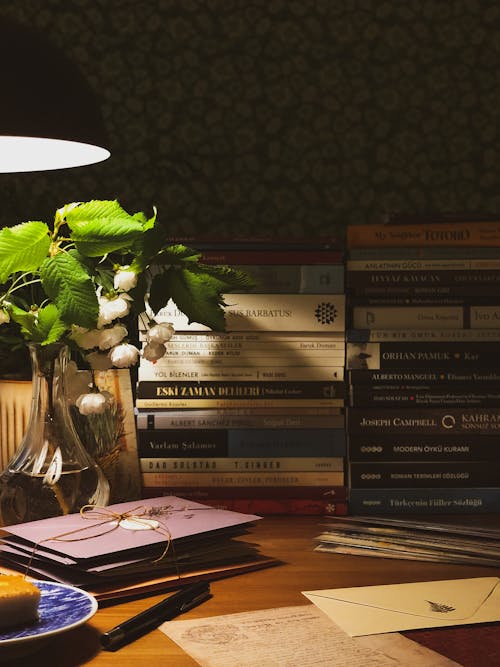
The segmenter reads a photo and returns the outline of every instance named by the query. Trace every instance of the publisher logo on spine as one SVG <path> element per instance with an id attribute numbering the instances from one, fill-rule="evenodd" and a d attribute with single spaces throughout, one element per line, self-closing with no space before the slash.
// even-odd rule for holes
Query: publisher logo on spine
<path id="1" fill-rule="evenodd" d="M 338 315 L 337 310 L 333 304 L 329 302 L 322 302 L 317 305 L 314 312 L 317 320 L 320 324 L 328 325 L 334 322 Z"/>

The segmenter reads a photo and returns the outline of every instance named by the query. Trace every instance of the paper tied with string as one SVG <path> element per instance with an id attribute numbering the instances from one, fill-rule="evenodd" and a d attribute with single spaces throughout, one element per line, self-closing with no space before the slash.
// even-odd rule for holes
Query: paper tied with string
<path id="1" fill-rule="evenodd" d="M 153 530 L 164 535 L 165 543 L 162 553 L 151 561 L 153 564 L 162 561 L 166 556 L 172 544 L 169 529 L 158 520 L 150 517 L 154 515 L 159 516 L 165 512 L 143 506 L 139 506 L 124 512 L 117 512 L 108 507 L 95 505 L 85 505 L 80 510 L 80 517 L 87 521 L 87 525 L 48 537 L 33 546 L 33 550 L 27 564 L 26 574 L 29 574 L 32 563 L 38 549 L 43 545 L 53 542 L 79 542 L 105 535 L 117 530 Z"/>
<path id="2" fill-rule="evenodd" d="M 243 531 L 245 527 L 262 517 L 219 509 L 173 496 L 145 499 L 140 506 L 135 501 L 102 507 L 87 506 L 78 513 L 4 527 L 6 534 L 4 540 L 7 544 L 13 541 L 36 547 L 43 546 L 44 552 L 51 553 L 79 562 L 117 558 L 120 554 L 145 550 L 161 561 L 170 548 L 175 548 L 175 543 L 193 540 L 198 541 L 208 534 L 212 537 L 214 533 L 231 534 Z"/>

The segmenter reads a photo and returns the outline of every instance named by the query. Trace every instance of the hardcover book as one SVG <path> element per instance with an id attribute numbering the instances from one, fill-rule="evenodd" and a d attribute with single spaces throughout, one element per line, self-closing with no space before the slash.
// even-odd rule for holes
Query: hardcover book
<path id="1" fill-rule="evenodd" d="M 437 487 L 422 489 L 381 488 L 377 489 L 350 489 L 349 494 L 349 513 L 362 515 L 381 514 L 411 514 L 416 515 L 427 514 L 478 514 L 496 512 L 500 512 L 500 486 L 476 488 L 443 488 Z"/>
<path id="2" fill-rule="evenodd" d="M 354 434 L 348 436 L 349 461 L 455 461 L 489 461 L 498 463 L 500 459 L 497 436 L 472 435 L 468 436 L 448 436 L 441 434 L 430 436 L 415 435 L 408 433 L 397 435 L 365 436 Z"/>
<path id="3" fill-rule="evenodd" d="M 345 428 L 305 428 L 294 429 L 282 428 L 224 429 L 206 429 L 200 427 L 191 429 L 176 429 L 138 430 L 138 452 L 140 457 L 164 457 L 169 456 L 198 457 L 203 455 L 212 456 L 246 457 L 253 456 L 344 456 L 346 449 Z"/>

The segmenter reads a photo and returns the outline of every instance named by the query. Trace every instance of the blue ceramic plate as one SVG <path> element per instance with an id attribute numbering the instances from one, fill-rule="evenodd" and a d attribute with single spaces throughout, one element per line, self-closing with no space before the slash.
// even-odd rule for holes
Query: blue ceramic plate
<path id="1" fill-rule="evenodd" d="M 32 582 L 41 590 L 41 596 L 39 606 L 39 620 L 29 625 L 17 628 L 0 630 L 0 652 L 3 648 L 29 643 L 37 639 L 44 639 L 76 627 L 84 623 L 94 615 L 98 606 L 96 599 L 87 592 L 65 584 L 36 580 Z"/>

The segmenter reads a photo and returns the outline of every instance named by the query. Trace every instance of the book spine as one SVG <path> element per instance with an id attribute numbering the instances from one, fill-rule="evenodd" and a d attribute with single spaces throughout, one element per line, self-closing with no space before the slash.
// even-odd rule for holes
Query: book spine
<path id="1" fill-rule="evenodd" d="M 198 486 L 172 487 L 166 485 L 159 487 L 143 487 L 143 498 L 174 495 L 197 502 L 204 503 L 209 499 L 215 497 L 225 500 L 237 499 L 270 498 L 277 500 L 298 499 L 321 501 L 328 503 L 346 502 L 347 496 L 347 489 L 346 485 L 334 486 L 330 485 L 324 486 L 284 486 L 268 487 L 264 489 L 260 486 L 231 486 L 214 488 L 213 486 Z"/>
<path id="2" fill-rule="evenodd" d="M 351 385 L 349 389 L 349 404 L 353 407 L 391 407 L 398 405 L 409 407 L 417 407 L 421 406 L 436 407 L 448 406 L 457 407 L 473 406 L 486 407 L 500 407 L 500 388 L 498 384 L 493 383 L 477 386 L 460 386 L 447 384 L 439 386 L 428 384 L 413 385 L 399 384 L 377 386 L 373 385 Z"/>
<path id="3" fill-rule="evenodd" d="M 362 343 L 346 342 L 346 363 L 348 369 L 390 370 L 397 369 L 411 369 L 416 371 L 423 369 L 435 368 L 460 372 L 464 369 L 493 368 L 500 367 L 500 359 L 497 363 L 498 355 L 498 345 L 493 342 L 425 342 L 396 342 Z"/>
<path id="4" fill-rule="evenodd" d="M 138 381 L 171 381 L 188 380 L 200 382 L 225 381 L 267 381 L 271 382 L 284 381 L 290 382 L 305 381 L 342 381 L 344 377 L 344 368 L 343 361 L 337 365 L 331 365 L 331 359 L 326 359 L 327 365 L 275 366 L 260 367 L 260 365 L 236 366 L 232 365 L 212 366 L 195 359 L 190 364 L 180 364 L 168 362 L 160 364 L 161 358 L 156 364 L 140 362 L 138 369 Z"/>
<path id="5" fill-rule="evenodd" d="M 500 272 L 500 249 L 496 251 L 496 257 L 470 257 L 468 249 L 460 251 L 462 256 L 453 258 L 442 257 L 436 258 L 407 258 L 403 256 L 392 259 L 348 259 L 345 264 L 346 270 L 346 286 L 355 285 L 359 279 L 362 285 L 372 284 L 379 286 L 398 284 L 403 284 L 407 287 L 411 287 L 423 280 L 432 285 L 436 282 L 433 276 L 438 272 L 443 272 L 448 279 L 450 284 L 456 285 L 468 284 L 471 274 L 482 280 L 483 275 L 488 275 L 488 271 Z"/>
<path id="6" fill-rule="evenodd" d="M 204 503 L 213 507 L 220 509 L 264 516 L 275 515 L 295 515 L 324 516 L 345 516 L 348 512 L 348 507 L 347 502 L 329 502 L 317 499 L 287 498 L 278 499 L 272 498 L 209 498 L 204 500 Z"/>
<path id="7" fill-rule="evenodd" d="M 227 264 L 238 268 L 248 266 L 253 268 L 263 266 L 275 268 L 292 266 L 295 270 L 310 266 L 316 267 L 342 265 L 344 258 L 344 252 L 339 249 L 302 249 L 298 248 L 281 250 L 277 248 L 272 249 L 232 248 L 197 248 L 201 254 L 200 262 L 208 264 Z"/>
<path id="8" fill-rule="evenodd" d="M 446 461 L 498 461 L 500 452 L 497 436 L 460 436 L 450 437 L 440 434 L 433 436 L 420 436 L 409 433 L 400 435 L 368 436 L 348 435 L 348 461 L 429 461 L 435 460 Z"/>
<path id="9" fill-rule="evenodd" d="M 381 329 L 388 328 L 430 328 L 434 327 L 441 328 L 463 328 L 469 326 L 469 313 L 461 306 L 437 306 L 433 307 L 427 306 L 369 306 L 353 306 L 351 310 L 351 324 L 353 328 Z"/>
<path id="10" fill-rule="evenodd" d="M 493 408 L 422 408 L 418 412 L 410 408 L 397 410 L 385 408 L 376 409 L 347 407 L 346 412 L 346 429 L 349 434 L 378 435 L 395 434 L 434 435 L 440 433 L 450 436 L 492 435 L 498 435 L 500 431 L 500 410 Z"/>
<path id="11" fill-rule="evenodd" d="M 147 458 L 139 456 L 140 471 L 145 473 L 153 472 L 255 472 L 291 471 L 298 472 L 331 471 L 344 471 L 344 456 L 311 457 L 307 456 L 297 457 L 254 457 L 250 458 L 240 457 L 191 457 L 187 458 L 165 457 L 157 457 Z"/>
<path id="12" fill-rule="evenodd" d="M 199 336 L 192 338 L 186 333 L 182 339 L 168 341 L 168 350 L 186 356 L 190 353 L 209 356 L 216 351 L 221 356 L 228 354 L 234 357 L 239 353 L 245 353 L 251 356 L 271 356 L 277 353 L 289 354 L 295 352 L 322 352 L 328 354 L 335 352 L 343 352 L 343 338 L 336 335 L 325 334 L 307 338 L 305 336 L 302 340 L 295 338 L 291 339 L 279 338 L 274 340 L 270 338 L 258 340 L 229 340 L 225 339 L 217 340 L 212 338 L 204 340 L 199 340 Z"/>
<path id="13" fill-rule="evenodd" d="M 493 383 L 500 383 L 500 370 L 491 369 L 477 370 L 472 369 L 456 370 L 440 370 L 436 371 L 404 369 L 397 370 L 375 370 L 353 369 L 348 371 L 347 381 L 351 385 L 364 385 L 378 389 L 384 386 L 398 384 L 402 385 L 414 383 L 420 385 L 424 384 L 433 388 L 448 385 L 452 388 L 458 384 L 476 383 L 479 387 Z"/>
<path id="14" fill-rule="evenodd" d="M 335 408 L 344 406 L 344 399 L 330 398 L 307 398 L 295 399 L 291 398 L 277 399 L 214 399 L 192 398 L 188 399 L 180 398 L 162 398 L 158 399 L 154 398 L 136 398 L 136 406 L 140 409 L 191 409 L 196 408 L 231 409 L 241 407 L 262 407 L 279 408 L 283 410 L 302 408 L 321 408 L 326 407 Z"/>
<path id="15" fill-rule="evenodd" d="M 393 290 L 408 291 L 412 293 L 417 293 L 422 289 L 437 291 L 448 288 L 452 293 L 462 291 L 463 295 L 474 294 L 473 288 L 479 286 L 486 288 L 498 287 L 500 283 L 500 270 L 479 270 L 469 269 L 459 273 L 455 270 L 375 271 L 346 271 L 346 288 L 349 292 L 354 290 L 361 295 L 362 290 L 383 291 Z M 491 296 L 494 297 L 494 292 L 491 288 Z"/>
<path id="16" fill-rule="evenodd" d="M 396 261 L 424 259 L 429 260 L 436 259 L 440 260 L 449 259 L 463 260 L 475 258 L 481 260 L 488 259 L 497 260 L 500 256 L 499 247 L 483 247 L 441 246 L 395 246 L 391 247 L 377 246 L 361 247 L 351 248 L 348 253 L 348 261 L 381 261 L 392 260 Z"/>
<path id="17" fill-rule="evenodd" d="M 247 382 L 243 381 L 224 382 L 220 381 L 177 381 L 159 380 L 157 381 L 141 381 L 137 383 L 137 398 L 144 399 L 230 399 L 234 400 L 243 399 L 261 400 L 270 399 L 282 399 L 345 398 L 345 383 L 341 381 L 298 381 L 294 382 L 266 381 Z"/>
<path id="18" fill-rule="evenodd" d="M 173 488 L 186 486 L 219 487 L 255 486 L 264 488 L 276 486 L 339 486 L 345 484 L 344 472 L 340 471 L 324 472 L 284 472 L 275 471 L 271 472 L 222 472 L 218 473 L 204 472 L 189 472 L 179 473 L 163 472 L 141 473 L 143 487 L 162 487 L 169 486 Z"/>
<path id="19" fill-rule="evenodd" d="M 397 288 L 369 288 L 350 291 L 348 304 L 349 308 L 388 307 L 416 308 L 420 307 L 447 306 L 460 306 L 464 308 L 464 317 L 469 314 L 469 307 L 471 302 L 478 306 L 495 306 L 498 302 L 498 288 L 492 289 L 488 286 L 477 285 L 476 287 L 451 289 L 447 287 L 419 288 L 404 290 Z"/>
<path id="20" fill-rule="evenodd" d="M 475 461 L 457 462 L 452 461 L 420 462 L 350 462 L 349 467 L 349 484 L 351 489 L 358 488 L 394 488 L 465 487 L 490 487 L 499 486 L 500 474 L 496 466 L 492 466 L 490 462 L 479 462 Z"/>
<path id="21" fill-rule="evenodd" d="M 193 429 L 137 430 L 137 442 L 138 456 L 147 458 L 164 457 L 194 458 L 202 456 L 226 457 L 305 457 L 344 456 L 346 452 L 346 434 L 344 428 L 326 429 L 209 429 Z"/>
<path id="22" fill-rule="evenodd" d="M 326 415 L 279 414 L 275 415 L 257 414 L 235 415 L 224 413 L 220 414 L 213 410 L 193 410 L 188 413 L 184 411 L 138 412 L 136 416 L 137 430 L 162 430 L 180 430 L 196 432 L 209 429 L 257 429 L 262 430 L 273 429 L 273 433 L 278 429 L 340 429 L 344 427 L 344 414 Z"/>
<path id="23" fill-rule="evenodd" d="M 344 292 L 344 267 L 342 263 L 308 264 L 276 264 L 265 262 L 270 258 L 261 253 L 262 264 L 235 264 L 229 261 L 230 265 L 248 274 L 254 280 L 255 286 L 249 289 L 249 293 L 269 293 L 328 294 L 333 293 L 340 294 Z"/>
<path id="24" fill-rule="evenodd" d="M 354 343 L 385 342 L 440 342 L 460 342 L 458 341 L 478 342 L 485 341 L 496 342 L 500 341 L 500 328 L 468 329 L 463 328 L 451 329 L 412 329 L 408 328 L 396 329 L 371 329 L 361 328 L 355 329 L 353 328 L 346 331 L 346 341 Z"/>
<path id="25" fill-rule="evenodd" d="M 466 488 L 447 488 L 433 487 L 425 489 L 351 489 L 349 493 L 349 513 L 354 515 L 389 514 L 446 514 L 450 513 L 467 514 L 500 512 L 500 487 Z"/>
<path id="26" fill-rule="evenodd" d="M 194 244 L 197 250 L 230 250 L 285 251 L 293 250 L 298 251 L 314 251 L 335 250 L 340 252 L 343 247 L 341 240 L 332 236 L 308 238 L 292 237 L 281 238 L 277 237 L 247 236 L 215 237 L 211 233 L 210 237 L 190 236 L 171 236 L 166 239 L 169 244 L 180 244 L 187 245 Z"/>
<path id="27" fill-rule="evenodd" d="M 351 225 L 346 228 L 346 243 L 348 248 L 378 246 L 382 247 L 407 246 L 449 246 L 466 248 L 470 246 L 500 247 L 500 222 L 475 222 L 464 222 L 405 224 L 383 224 Z"/>
<path id="28" fill-rule="evenodd" d="M 277 369 L 285 367 L 321 366 L 343 366 L 345 362 L 345 351 L 336 350 L 330 351 L 313 350 L 305 352 L 298 351 L 285 353 L 280 353 L 268 351 L 264 354 L 258 354 L 255 350 L 250 354 L 238 353 L 231 355 L 226 353 L 220 354 L 179 354 L 168 352 L 163 356 L 159 372 L 166 373 L 166 369 L 169 364 L 180 373 L 197 372 L 203 370 L 212 374 L 224 374 L 237 367 L 248 369 L 257 369 L 261 371 L 268 369 L 271 374 Z"/>
<path id="29" fill-rule="evenodd" d="M 260 345 L 266 343 L 285 346 L 295 344 L 302 349 L 316 349 L 326 344 L 328 349 L 341 349 L 343 338 L 343 333 L 335 332 L 326 334 L 319 332 L 312 333 L 306 332 L 281 331 L 231 332 L 219 332 L 208 331 L 204 332 L 175 332 L 168 342 L 169 346 L 178 343 L 211 343 L 219 347 L 234 347 L 238 344 L 244 348 L 248 345 Z"/>
<path id="30" fill-rule="evenodd" d="M 223 296 L 226 327 L 227 331 L 295 331 L 332 333 L 345 331 L 345 294 L 274 294 L 230 293 Z M 187 317 L 177 307 L 171 299 L 164 308 L 160 309 L 156 315 L 156 322 L 170 322 L 177 331 L 210 331 L 208 327 L 195 322 L 189 322 Z M 141 317 L 139 317 L 139 329 L 141 329 Z"/>
<path id="31" fill-rule="evenodd" d="M 136 406 L 134 409 L 135 414 L 149 413 L 153 414 L 162 414 L 169 413 L 178 415 L 183 414 L 184 418 L 204 414 L 232 416 L 252 416 L 256 417 L 269 416 L 278 416 L 282 417 L 291 414 L 280 407 L 262 407 L 260 403 L 247 407 L 237 406 L 231 409 L 223 408 L 199 409 L 193 410 L 188 414 L 182 410 L 176 411 L 173 409 L 163 409 L 159 408 L 151 409 L 141 409 Z M 343 408 L 339 407 L 301 407 L 294 410 L 292 415 L 309 415 L 338 416 L 343 414 Z"/>

